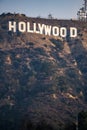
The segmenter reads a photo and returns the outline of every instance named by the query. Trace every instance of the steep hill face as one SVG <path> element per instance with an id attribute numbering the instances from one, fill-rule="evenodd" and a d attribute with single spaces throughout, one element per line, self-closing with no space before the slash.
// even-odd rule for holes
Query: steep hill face
<path id="1" fill-rule="evenodd" d="M 17 124 L 17 120 L 20 120 L 27 116 L 36 123 L 41 120 L 45 119 L 47 122 L 52 124 L 58 128 L 60 127 L 64 127 L 64 124 L 68 122 L 76 122 L 76 118 L 79 111 L 87 109 L 87 69 L 87 23 L 77 21 L 67 20 L 51 20 L 36 18 L 29 18 L 23 15 L 15 14 L 16 15 L 10 14 L 4 14 L 0 16 L 0 121 L 8 124 L 9 122 L 13 124 L 14 120 Z M 28 21 L 32 24 L 34 22 L 44 24 L 60 26 L 68 28 L 74 26 L 78 28 L 78 37 L 72 39 L 68 37 L 64 39 L 60 37 L 48 36 L 38 34 L 30 33 L 23 33 L 17 32 L 15 33 L 8 31 L 8 21 Z M 2 128 L 4 126 L 1 124 Z"/>

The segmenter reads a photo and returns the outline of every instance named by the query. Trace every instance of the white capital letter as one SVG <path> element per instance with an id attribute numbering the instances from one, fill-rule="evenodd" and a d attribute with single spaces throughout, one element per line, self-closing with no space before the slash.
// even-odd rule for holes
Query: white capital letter
<path id="1" fill-rule="evenodd" d="M 71 27 L 70 30 L 70 37 L 77 37 L 77 28 L 73 27 Z"/>
<path id="2" fill-rule="evenodd" d="M 13 32 L 16 32 L 16 22 L 9 21 L 9 31 L 12 31 L 13 29 Z"/>
<path id="3" fill-rule="evenodd" d="M 60 36 L 62 37 L 66 37 L 67 33 L 67 31 L 65 27 L 61 27 L 60 30 Z"/>
<path id="4" fill-rule="evenodd" d="M 53 27 L 46 25 L 44 27 L 45 31 L 45 35 L 49 35 L 50 37 L 51 33 L 51 28 Z"/>
<path id="5" fill-rule="evenodd" d="M 27 22 L 27 32 L 31 33 L 35 32 L 34 31 L 30 29 L 30 22 Z"/>
<path id="6" fill-rule="evenodd" d="M 43 34 L 44 28 L 45 25 L 43 23 L 42 26 L 39 22 L 38 25 L 39 28 L 38 28 L 40 32 L 40 34 Z"/>
<path id="7" fill-rule="evenodd" d="M 54 26 L 52 30 L 53 36 L 59 36 L 59 28 L 55 26 Z"/>
<path id="8" fill-rule="evenodd" d="M 34 33 L 40 34 L 39 33 L 41 32 L 37 31 L 37 27 L 35 22 L 33 25 L 34 29 Z"/>
<path id="9" fill-rule="evenodd" d="M 19 31 L 21 32 L 25 32 L 26 30 L 26 23 L 24 22 L 19 22 Z"/>

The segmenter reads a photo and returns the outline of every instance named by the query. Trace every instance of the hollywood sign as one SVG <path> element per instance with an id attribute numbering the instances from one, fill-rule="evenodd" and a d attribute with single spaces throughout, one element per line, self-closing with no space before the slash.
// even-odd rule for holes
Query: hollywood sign
<path id="1" fill-rule="evenodd" d="M 51 35 L 59 37 L 57 36 L 59 36 L 64 38 L 68 36 L 72 38 L 78 37 L 77 36 L 77 28 L 73 27 L 71 27 L 68 29 L 65 27 L 61 27 L 49 25 L 47 25 L 39 23 L 33 23 L 32 28 L 31 30 L 31 26 L 30 22 L 23 22 L 23 21 L 16 23 L 18 22 L 12 21 L 14 22 L 10 21 L 9 22 L 9 31 L 17 32 L 18 31 L 24 33 L 24 32 L 33 33 L 42 34 L 51 36 Z"/>

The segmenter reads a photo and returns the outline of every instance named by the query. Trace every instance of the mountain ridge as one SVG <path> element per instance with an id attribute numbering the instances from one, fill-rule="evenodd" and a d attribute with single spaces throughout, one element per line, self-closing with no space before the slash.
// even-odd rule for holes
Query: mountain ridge
<path id="1" fill-rule="evenodd" d="M 87 43 L 86 45 L 87 37 L 87 23 L 85 22 L 69 20 L 59 20 L 49 19 L 33 18 L 29 18 L 24 15 L 15 14 L 2 14 L 0 17 L 0 69 L 1 73 L 0 78 L 0 109 L 1 119 L 7 119 L 14 120 L 18 118 L 19 120 L 26 115 L 30 117 L 34 122 L 37 122 L 43 118 L 49 123 L 58 128 L 60 128 L 60 125 L 64 126 L 64 124 L 70 121 L 76 123 L 76 118 L 79 112 L 87 109 L 87 95 L 86 97 L 87 91 L 86 89 L 87 85 L 87 79 L 86 81 L 87 73 Z M 31 22 L 31 24 L 34 22 L 44 24 L 60 26 L 67 27 L 74 26 L 78 28 L 78 37 L 73 39 L 68 37 L 64 38 L 38 34 L 33 33 L 23 33 L 17 32 L 15 33 L 8 31 L 8 20 L 17 21 L 27 21 L 27 20 Z"/>

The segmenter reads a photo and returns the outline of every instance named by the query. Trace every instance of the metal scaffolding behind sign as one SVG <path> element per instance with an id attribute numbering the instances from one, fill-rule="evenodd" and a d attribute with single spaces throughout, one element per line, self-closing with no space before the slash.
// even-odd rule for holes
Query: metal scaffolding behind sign
<path id="1" fill-rule="evenodd" d="M 87 0 L 84 0 L 84 4 L 82 5 L 85 5 L 81 8 L 80 9 L 77 14 L 79 20 L 83 21 L 87 21 Z"/>

